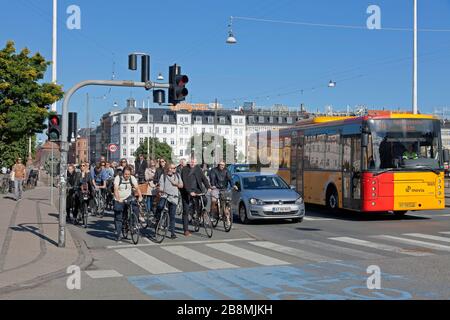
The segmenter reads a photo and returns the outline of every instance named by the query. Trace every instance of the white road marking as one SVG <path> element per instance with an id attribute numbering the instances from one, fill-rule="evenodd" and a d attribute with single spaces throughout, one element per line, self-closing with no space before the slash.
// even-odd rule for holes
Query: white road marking
<path id="1" fill-rule="evenodd" d="M 450 243 L 450 238 L 430 235 L 418 233 L 410 233 L 408 234 L 404 234 L 402 235 L 413 237 L 420 238 L 437 241 L 446 242 Z"/>
<path id="2" fill-rule="evenodd" d="M 332 221 L 336 219 L 326 218 L 322 218 L 304 217 L 304 220 L 307 221 Z"/>
<path id="3" fill-rule="evenodd" d="M 116 278 L 123 277 L 123 275 L 114 270 L 94 270 L 90 271 L 85 271 L 85 272 L 90 278 L 95 279 L 112 278 Z"/>
<path id="4" fill-rule="evenodd" d="M 267 256 L 245 249 L 232 245 L 225 243 L 218 243 L 216 244 L 207 244 L 208 247 L 221 251 L 230 255 L 233 255 L 243 259 L 251 261 L 261 265 L 269 266 L 276 265 L 287 265 L 291 263 Z"/>
<path id="5" fill-rule="evenodd" d="M 427 256 L 431 255 L 430 253 L 422 252 L 417 252 L 409 251 L 405 249 L 398 247 L 369 241 L 358 239 L 346 237 L 339 237 L 335 238 L 330 238 L 330 240 L 332 240 L 346 243 L 356 245 L 363 246 L 375 249 L 391 252 L 404 254 L 414 256 Z"/>
<path id="6" fill-rule="evenodd" d="M 377 259 L 384 258 L 386 257 L 378 254 L 371 253 L 353 249 L 343 247 L 327 243 L 320 242 L 311 240 L 292 240 L 295 242 L 304 245 L 311 246 L 316 248 L 323 249 L 338 253 L 353 256 L 360 258 L 369 259 Z"/>
<path id="7" fill-rule="evenodd" d="M 159 274 L 176 273 L 181 271 L 155 258 L 136 248 L 129 249 L 120 249 L 115 251 L 125 258 L 152 274 Z"/>
<path id="8" fill-rule="evenodd" d="M 450 252 L 450 247 L 444 245 L 421 241 L 403 238 L 386 235 L 378 235 L 380 236 L 375 236 L 376 238 L 390 240 L 398 242 L 417 246 L 435 250 L 446 251 Z"/>
<path id="9" fill-rule="evenodd" d="M 185 246 L 169 246 L 167 247 L 161 248 L 171 253 L 181 257 L 185 259 L 200 265 L 208 269 L 223 269 L 238 268 L 238 266 L 229 263 L 224 261 L 207 255 L 197 251 L 191 249 Z"/>
<path id="10" fill-rule="evenodd" d="M 335 261 L 338 259 L 331 258 L 316 254 L 308 252 L 298 249 L 290 247 L 279 245 L 275 243 L 262 241 L 256 242 L 248 242 L 255 246 L 271 250 L 285 254 L 291 255 L 299 258 L 313 261 L 318 262 Z"/>
<path id="11" fill-rule="evenodd" d="M 440 232 L 440 234 L 450 235 L 450 232 Z"/>
<path id="12" fill-rule="evenodd" d="M 149 240 L 150 244 L 126 245 L 118 245 L 108 246 L 105 248 L 110 249 L 115 249 L 136 248 L 147 247 L 156 246 L 160 247 L 164 246 L 179 245 L 198 244 L 217 243 L 236 242 L 249 241 L 253 241 L 256 239 L 254 238 L 238 238 L 234 239 L 212 240 L 202 240 L 171 242 L 164 242 L 161 244 L 154 243 Z"/>

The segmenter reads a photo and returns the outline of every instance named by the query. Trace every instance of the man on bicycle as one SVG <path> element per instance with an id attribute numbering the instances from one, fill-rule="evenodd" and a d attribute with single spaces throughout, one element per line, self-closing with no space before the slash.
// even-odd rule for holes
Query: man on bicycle
<path id="1" fill-rule="evenodd" d="M 201 207 L 200 200 L 198 194 L 206 193 L 206 190 L 211 191 L 209 181 L 203 173 L 201 167 L 197 165 L 197 160 L 194 158 L 192 158 L 189 165 L 182 169 L 182 178 L 184 186 L 182 193 L 183 197 L 183 202 L 187 202 L 184 207 L 192 212 L 193 219 L 197 219 L 200 217 L 201 211 L 200 213 Z M 185 237 L 190 235 L 188 228 L 188 216 L 189 212 L 185 212 L 183 218 L 183 225 L 185 233 Z"/>
<path id="2" fill-rule="evenodd" d="M 227 169 L 226 170 L 226 165 L 224 161 L 221 161 L 216 168 L 212 168 L 210 175 L 210 181 L 212 189 L 211 196 L 211 213 L 217 220 L 219 217 L 219 209 L 217 206 L 217 201 L 220 197 L 220 193 L 226 191 L 228 186 L 232 187 L 232 180 L 231 175 Z M 227 218 L 229 220 L 229 212 L 226 212 Z"/>
<path id="3" fill-rule="evenodd" d="M 138 183 L 135 177 L 131 175 L 131 168 L 125 166 L 122 176 L 118 175 L 114 181 L 114 196 L 115 200 L 114 207 L 115 220 L 116 234 L 116 240 L 117 242 L 121 241 L 121 236 L 123 221 L 127 219 L 127 214 L 128 205 L 131 205 L 134 213 L 139 217 L 139 209 L 133 195 L 135 190 L 138 195 L 138 201 L 140 202 L 143 200 L 142 195 L 138 187 Z M 125 204 L 126 201 L 129 204 Z"/>
<path id="4" fill-rule="evenodd" d="M 97 164 L 97 166 L 92 170 L 91 171 L 91 182 L 94 190 L 96 193 L 98 189 L 100 193 L 100 196 L 104 198 L 106 201 L 106 192 L 108 176 L 109 176 L 106 169 L 106 164 L 105 162 L 101 162 Z"/>
<path id="5" fill-rule="evenodd" d="M 78 214 L 79 207 L 79 203 L 78 199 L 79 197 L 79 193 L 81 174 L 76 172 L 73 164 L 68 165 L 67 180 L 67 197 L 66 204 L 67 202 L 66 211 L 66 218 L 67 222 L 71 222 L 70 214 L 72 208 L 72 213 L 74 221 L 76 221 Z"/>

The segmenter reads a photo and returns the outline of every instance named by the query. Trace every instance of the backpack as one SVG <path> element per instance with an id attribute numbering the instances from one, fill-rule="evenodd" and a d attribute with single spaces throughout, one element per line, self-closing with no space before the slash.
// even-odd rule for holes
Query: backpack
<path id="1" fill-rule="evenodd" d="M 124 184 L 123 181 L 123 175 L 119 175 L 120 180 L 119 185 L 120 188 L 120 185 Z M 133 185 L 132 179 L 130 176 L 130 184 L 132 188 L 133 190 L 133 188 L 136 189 L 136 187 L 137 186 Z"/>

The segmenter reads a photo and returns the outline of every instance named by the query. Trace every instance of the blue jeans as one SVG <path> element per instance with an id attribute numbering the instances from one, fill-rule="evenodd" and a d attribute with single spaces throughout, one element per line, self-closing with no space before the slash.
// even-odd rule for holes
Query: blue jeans
<path id="1" fill-rule="evenodd" d="M 17 179 L 17 177 L 14 181 L 15 195 L 16 200 L 17 200 L 22 198 L 23 188 L 23 179 Z"/>
<path id="2" fill-rule="evenodd" d="M 169 226 L 169 230 L 171 234 L 175 234 L 175 223 L 176 211 L 177 205 L 170 202 L 168 202 L 169 219 L 170 221 Z M 161 213 L 164 209 L 167 199 L 165 198 L 161 198 L 157 208 L 156 216 L 159 218 Z"/>
<path id="3" fill-rule="evenodd" d="M 153 196 L 146 196 L 146 204 L 147 208 L 149 211 L 149 212 L 153 210 Z"/>

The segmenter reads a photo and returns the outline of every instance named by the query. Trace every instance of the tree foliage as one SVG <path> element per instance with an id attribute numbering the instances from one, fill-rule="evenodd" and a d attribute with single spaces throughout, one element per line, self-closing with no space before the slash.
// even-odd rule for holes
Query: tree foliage
<path id="1" fill-rule="evenodd" d="M 18 54 L 13 41 L 8 41 L 5 48 L 0 51 L 0 146 L 1 162 L 5 165 L 10 166 L 14 163 L 14 159 L 19 156 L 25 158 L 28 149 L 27 138 L 43 131 L 46 127 L 45 121 L 48 116 L 48 112 L 47 107 L 63 97 L 63 92 L 61 87 L 55 84 L 41 82 L 50 63 L 43 56 L 37 53 L 30 57 L 30 50 L 25 48 Z"/>
<path id="2" fill-rule="evenodd" d="M 172 161 L 172 149 L 167 143 L 161 142 L 156 138 L 150 138 L 149 145 L 148 142 L 148 138 L 146 138 L 143 143 L 139 146 L 134 155 L 137 158 L 141 153 L 147 158 L 148 154 L 151 158 L 156 159 L 163 158 L 168 161 Z M 150 144 L 150 150 L 147 149 Z"/>

